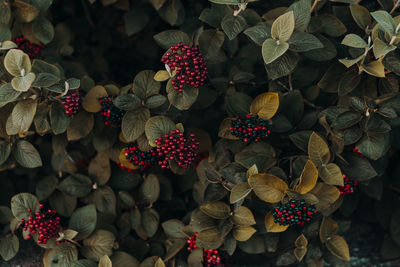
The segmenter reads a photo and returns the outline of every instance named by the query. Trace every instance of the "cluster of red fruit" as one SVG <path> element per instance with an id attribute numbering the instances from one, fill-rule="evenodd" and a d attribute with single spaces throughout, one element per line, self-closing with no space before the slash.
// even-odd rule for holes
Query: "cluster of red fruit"
<path id="1" fill-rule="evenodd" d="M 353 150 L 353 152 L 359 155 L 363 156 L 363 154 L 359 151 L 357 147 L 354 147 Z"/>
<path id="2" fill-rule="evenodd" d="M 205 266 L 209 267 L 214 266 L 221 266 L 222 264 L 222 260 L 217 249 L 203 249 L 203 260 L 205 264 Z M 187 242 L 188 245 L 187 250 L 190 252 L 198 248 L 196 244 L 196 240 L 199 233 L 195 233 Z"/>
<path id="3" fill-rule="evenodd" d="M 317 211 L 313 205 L 308 206 L 304 200 L 292 200 L 284 204 L 280 203 L 273 209 L 272 213 L 274 218 L 274 222 L 283 225 L 289 225 L 293 226 L 295 225 L 304 226 L 306 222 L 310 222 L 313 217 L 317 212 Z"/>
<path id="4" fill-rule="evenodd" d="M 32 235 L 37 234 L 38 238 L 37 244 L 46 244 L 48 240 L 56 236 L 60 229 L 61 228 L 60 223 L 60 217 L 56 216 L 56 210 L 52 210 L 50 209 L 46 211 L 42 211 L 34 213 L 31 209 L 28 209 L 28 213 L 30 213 L 28 220 L 21 219 L 21 223 L 23 226 L 23 230 L 29 233 L 26 237 L 28 240 L 32 238 Z M 44 209 L 43 208 L 43 204 L 40 204 L 40 210 Z M 59 240 L 57 243 L 60 244 Z"/>
<path id="5" fill-rule="evenodd" d="M 183 134 L 180 130 L 176 129 L 177 130 L 171 130 L 170 133 L 156 139 L 155 142 L 158 146 L 156 150 L 160 159 L 158 163 L 164 170 L 169 168 L 168 160 L 176 160 L 176 161 L 180 168 L 187 169 L 197 159 L 197 155 L 196 151 L 199 147 L 199 143 L 193 133 L 189 134 L 189 139 L 184 138 Z"/>
<path id="6" fill-rule="evenodd" d="M 125 113 L 125 111 L 121 110 L 114 105 L 113 103 L 113 99 L 110 97 L 105 97 L 98 100 L 101 106 L 101 114 L 103 118 L 104 124 L 116 127 L 120 127 L 121 125 L 122 119 Z"/>
<path id="7" fill-rule="evenodd" d="M 44 45 L 40 43 L 41 44 L 35 44 L 26 39 L 24 36 L 19 36 L 21 37 L 17 37 L 12 40 L 18 47 L 20 49 L 26 53 L 31 59 L 34 58 L 40 54 L 43 50 L 44 49 Z"/>
<path id="8" fill-rule="evenodd" d="M 141 151 L 137 144 L 130 144 L 128 148 L 125 149 L 125 157 L 133 164 L 140 167 L 140 170 L 143 171 L 148 168 L 150 167 L 158 164 L 158 159 L 157 157 L 158 155 L 155 149 L 151 149 L 150 151 Z"/>
<path id="9" fill-rule="evenodd" d="M 343 174 L 344 184 L 344 186 L 338 186 L 341 195 L 346 195 L 354 193 L 355 189 L 355 188 L 358 184 L 358 181 L 349 179 L 345 174 Z"/>
<path id="10" fill-rule="evenodd" d="M 171 46 L 170 48 L 161 59 L 161 62 L 167 64 L 172 71 L 176 71 L 176 75 L 171 82 L 171 84 L 177 92 L 181 93 L 185 86 L 191 86 L 197 88 L 204 85 L 207 78 L 208 70 L 205 62 L 201 53 L 200 52 L 197 46 L 182 45 L 184 44 L 180 42 L 175 46 Z"/>
<path id="11" fill-rule="evenodd" d="M 79 92 L 76 91 L 72 92 L 67 94 L 67 95 L 60 97 L 61 103 L 64 106 L 65 112 L 68 116 L 72 116 L 76 114 L 78 112 L 79 108 L 80 97 L 81 95 Z"/>
<path id="12" fill-rule="evenodd" d="M 258 115 L 253 116 L 247 113 L 245 121 L 237 117 L 232 120 L 230 130 L 232 135 L 238 137 L 246 143 L 258 142 L 264 140 L 268 137 L 271 132 L 267 128 L 268 122 L 258 117 Z"/>

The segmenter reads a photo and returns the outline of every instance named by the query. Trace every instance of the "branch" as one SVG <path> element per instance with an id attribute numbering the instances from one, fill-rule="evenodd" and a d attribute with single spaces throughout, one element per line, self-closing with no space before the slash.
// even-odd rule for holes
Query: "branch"
<path id="1" fill-rule="evenodd" d="M 311 8 L 311 9 L 310 13 L 312 13 L 316 6 L 319 1 L 320 0 L 314 0 L 314 2 Z"/>

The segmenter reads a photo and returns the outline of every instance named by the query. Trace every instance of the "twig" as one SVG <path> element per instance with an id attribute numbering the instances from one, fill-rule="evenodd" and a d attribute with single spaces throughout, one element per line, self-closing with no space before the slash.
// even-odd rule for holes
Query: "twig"
<path id="1" fill-rule="evenodd" d="M 314 0 L 314 2 L 311 8 L 311 9 L 310 13 L 312 13 L 316 6 L 319 1 L 320 0 Z"/>
<path id="2" fill-rule="evenodd" d="M 396 10 L 399 5 L 399 1 L 398 0 L 394 0 L 393 7 L 389 13 L 390 14 L 391 14 Z"/>

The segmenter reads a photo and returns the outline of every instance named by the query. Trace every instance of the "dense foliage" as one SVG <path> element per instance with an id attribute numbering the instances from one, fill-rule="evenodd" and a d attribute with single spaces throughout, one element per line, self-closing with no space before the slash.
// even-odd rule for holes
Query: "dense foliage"
<path id="1" fill-rule="evenodd" d="M 384 260 L 400 258 L 399 156 L 396 150 L 400 148 L 400 104 L 399 85 L 400 65 L 400 20 L 398 0 L 213 0 L 205 1 L 161 0 L 57 0 L 0 0 L 0 257 L 9 262 L 18 252 L 20 242 L 29 242 L 44 249 L 43 263 L 45 267 L 206 266 L 226 266 L 232 263 L 256 264 L 276 266 L 322 266 L 326 263 L 336 266 L 350 266 L 350 248 L 343 235 L 362 219 L 373 224 L 376 231 L 382 234 L 381 256 Z"/>

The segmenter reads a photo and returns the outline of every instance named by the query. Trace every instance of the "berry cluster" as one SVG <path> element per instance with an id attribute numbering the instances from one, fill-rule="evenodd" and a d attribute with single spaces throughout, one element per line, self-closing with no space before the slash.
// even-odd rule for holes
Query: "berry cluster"
<path id="1" fill-rule="evenodd" d="M 346 195 L 354 193 L 355 189 L 355 188 L 358 184 L 358 181 L 349 179 L 346 175 L 343 174 L 344 184 L 344 186 L 338 186 L 341 195 Z"/>
<path id="2" fill-rule="evenodd" d="M 43 51 L 44 47 L 44 45 L 40 43 L 41 44 L 35 44 L 26 39 L 24 36 L 19 36 L 21 37 L 17 37 L 12 40 L 18 47 L 20 49 L 26 53 L 31 59 L 34 58 L 39 55 Z"/>
<path id="3" fill-rule="evenodd" d="M 206 267 L 217 266 L 222 266 L 222 260 L 217 249 L 205 249 L 203 250 L 203 254 L 204 262 Z M 195 233 L 187 242 L 188 246 L 187 249 L 190 253 L 191 252 L 196 249 L 197 249 L 196 241 L 198 234 L 199 233 Z"/>
<path id="4" fill-rule="evenodd" d="M 73 92 L 61 97 L 61 104 L 64 106 L 65 112 L 68 116 L 72 116 L 76 114 L 78 112 L 79 108 L 80 97 L 80 93 L 75 91 Z"/>
<path id="5" fill-rule="evenodd" d="M 279 203 L 278 206 L 273 209 L 272 213 L 274 217 L 274 222 L 283 225 L 292 225 L 290 226 L 297 225 L 304 226 L 306 222 L 310 222 L 312 218 L 317 211 L 313 205 L 308 206 L 304 200 L 291 200 L 285 204 Z"/>
<path id="6" fill-rule="evenodd" d="M 119 166 L 121 170 L 127 171 L 131 173 L 134 173 L 134 170 L 128 168 L 124 166 L 123 165 L 122 163 L 118 162 L 116 162 L 117 166 Z"/>
<path id="7" fill-rule="evenodd" d="M 137 166 L 139 166 L 142 171 L 150 167 L 158 164 L 157 152 L 153 149 L 149 151 L 141 151 L 138 145 L 132 144 L 130 144 L 128 148 L 125 149 L 125 155 L 128 160 L 133 164 Z"/>
<path id="8" fill-rule="evenodd" d="M 55 216 L 57 210 L 51 210 L 43 211 L 43 204 L 40 204 L 40 212 L 33 213 L 31 209 L 27 209 L 30 215 L 27 221 L 21 218 L 21 222 L 24 231 L 28 231 L 30 233 L 26 237 L 27 240 L 31 239 L 33 234 L 38 234 L 38 239 L 37 244 L 46 244 L 48 240 L 56 236 L 60 229 L 60 217 Z M 59 240 L 57 243 L 59 244 Z"/>
<path id="9" fill-rule="evenodd" d="M 176 160 L 177 163 L 181 168 L 186 169 L 197 159 L 197 155 L 196 151 L 199 147 L 199 143 L 193 133 L 191 133 L 188 140 L 183 137 L 183 133 L 179 129 L 173 130 L 170 133 L 156 139 L 155 142 L 158 146 L 156 150 L 160 159 L 158 163 L 164 170 L 169 168 L 168 160 Z"/>
<path id="10" fill-rule="evenodd" d="M 353 152 L 359 155 L 363 156 L 363 154 L 359 151 L 357 147 L 354 147 L 353 150 Z"/>
<path id="11" fill-rule="evenodd" d="M 237 117 L 232 120 L 230 129 L 233 136 L 239 137 L 239 138 L 246 143 L 258 142 L 264 140 L 269 136 L 270 132 L 267 128 L 268 122 L 258 117 L 258 115 L 252 116 L 249 114 L 247 114 L 246 119 L 242 120 Z"/>
<path id="12" fill-rule="evenodd" d="M 162 58 L 160 62 L 167 64 L 172 71 L 176 70 L 176 75 L 171 82 L 171 84 L 177 92 L 181 93 L 185 86 L 191 86 L 197 88 L 204 85 L 207 78 L 208 70 L 205 62 L 201 53 L 200 52 L 198 47 L 196 46 L 183 45 L 181 41 L 175 46 L 171 46 L 169 50 L 165 54 Z"/>
<path id="13" fill-rule="evenodd" d="M 116 127 L 120 127 L 121 125 L 122 119 L 125 113 L 124 111 L 116 107 L 113 103 L 113 99 L 109 97 L 104 97 L 99 100 L 99 102 L 102 108 L 101 114 L 103 118 L 104 124 Z"/>

